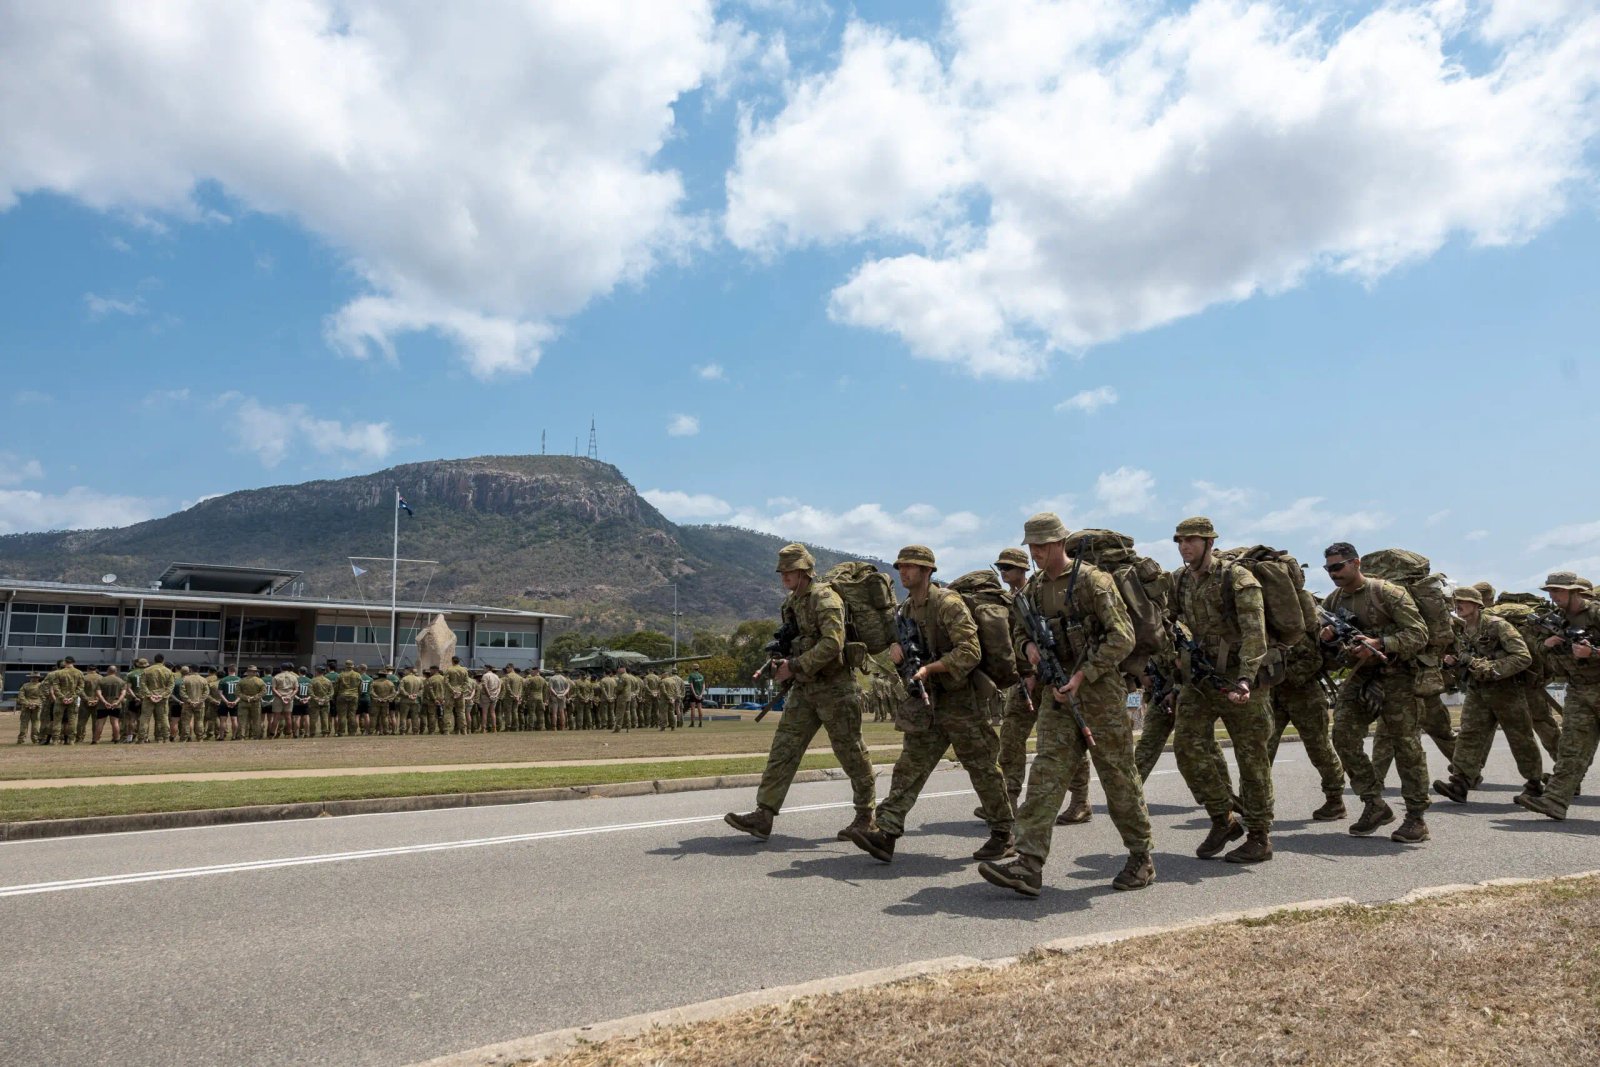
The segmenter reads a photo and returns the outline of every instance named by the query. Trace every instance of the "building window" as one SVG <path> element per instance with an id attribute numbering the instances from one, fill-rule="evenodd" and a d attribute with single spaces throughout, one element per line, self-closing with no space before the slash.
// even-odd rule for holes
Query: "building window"
<path id="1" fill-rule="evenodd" d="M 13 607 L 10 628 L 13 644 L 52 647 L 62 647 L 66 621 L 66 605 L 55 605 L 24 603 L 15 603 Z"/>

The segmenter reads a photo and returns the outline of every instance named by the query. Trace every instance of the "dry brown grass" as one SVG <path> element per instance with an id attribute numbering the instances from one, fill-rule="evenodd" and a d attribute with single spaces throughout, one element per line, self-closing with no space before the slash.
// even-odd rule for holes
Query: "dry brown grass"
<path id="1" fill-rule="evenodd" d="M 1600 878 L 1511 889 L 1496 889 L 1404 906 L 1341 909 L 1162 935 L 1072 953 L 1030 956 L 1011 968 L 970 970 L 746 1012 L 726 1019 L 580 1047 L 547 1063 L 567 1067 L 759 1064 L 905 1067 L 909 1064 L 1397 1064 L 1433 1066 L 1600 1064 Z"/>
<path id="2" fill-rule="evenodd" d="M 487 763 L 766 753 L 778 720 L 708 723 L 705 727 L 663 732 L 651 729 L 615 734 L 606 731 L 520 732 L 467 735 L 286 739 L 219 744 L 115 745 L 15 746 L 17 716 L 0 714 L 0 780 L 247 770 L 314 769 L 455 765 Z M 867 744 L 899 744 L 900 736 L 890 724 L 867 724 L 863 732 Z M 812 748 L 827 751 L 829 741 L 820 731 Z"/>

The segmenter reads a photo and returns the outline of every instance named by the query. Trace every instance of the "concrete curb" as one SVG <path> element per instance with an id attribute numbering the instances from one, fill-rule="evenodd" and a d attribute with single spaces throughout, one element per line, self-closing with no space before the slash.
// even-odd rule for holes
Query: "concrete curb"
<path id="1" fill-rule="evenodd" d="M 755 1008 L 785 1003 L 800 998 L 849 992 L 947 972 L 974 969 L 1001 969 L 1016 964 L 1020 957 L 985 960 L 963 956 L 950 956 L 780 987 L 742 993 L 674 1008 L 549 1032 L 451 1054 L 412 1065 L 416 1067 L 501 1067 L 526 1061 L 539 1061 L 581 1044 L 638 1036 L 655 1028 L 710 1021 Z M 1600 876 L 1600 869 L 1540 879 L 1510 878 L 1420 888 L 1392 900 L 1364 904 L 1350 897 L 1317 899 L 1215 914 L 1156 926 L 1134 927 L 1058 939 L 1038 944 L 1036 952 L 1062 954 L 1137 939 L 1283 915 L 1355 907 L 1377 907 L 1415 903 L 1483 889 L 1556 883 Z"/>
<path id="2" fill-rule="evenodd" d="M 611 798 L 759 786 L 760 773 L 528 789 L 344 800 L 47 820 L 0 822 L 0 842 L 44 839 L 56 837 L 200 827 L 369 814 L 400 813 L 430 810 L 597 798 Z M 845 779 L 842 769 L 800 770 L 793 780 L 798 783 Z M 1283 744 L 1299 743 L 1299 737 L 1283 737 Z M 1231 748 L 1231 740 L 1218 739 L 1222 748 Z M 938 769 L 954 766 L 956 762 L 945 760 Z M 874 764 L 875 768 L 887 768 L 893 764 Z M 1163 751 L 1172 752 L 1170 742 Z"/>
<path id="3" fill-rule="evenodd" d="M 760 784 L 760 773 L 530 789 L 427 795 L 270 805 L 0 823 L 0 842 L 95 834 L 223 825 L 381 813 L 398 813 L 442 809 L 601 798 L 615 798 L 727 788 L 752 788 Z M 795 782 L 814 782 L 843 779 L 846 775 L 836 768 L 798 771 Z"/>

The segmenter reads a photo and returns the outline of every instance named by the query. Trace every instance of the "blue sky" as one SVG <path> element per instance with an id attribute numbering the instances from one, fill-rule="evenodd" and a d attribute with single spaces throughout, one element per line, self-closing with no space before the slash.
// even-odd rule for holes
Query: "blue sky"
<path id="1" fill-rule="evenodd" d="M 1312 559 L 1329 539 L 1418 548 L 1455 577 L 1518 585 L 1559 564 L 1600 573 L 1593 448 L 1600 230 L 1595 183 L 1600 17 L 1583 2 L 1301 7 L 1068 3 L 615 5 L 457 6 L 453 15 L 307 0 L 237 23 L 199 7 L 104 4 L 14 7 L 0 17 L 0 353 L 9 376 L 0 449 L 0 532 L 120 524 L 174 511 L 208 494 L 482 453 L 569 451 L 596 418 L 601 452 L 674 519 L 730 522 L 880 555 L 909 540 L 932 542 L 950 570 L 987 563 L 1034 509 L 1129 531 L 1160 553 L 1177 517 L 1208 511 L 1227 540 L 1265 540 Z"/>

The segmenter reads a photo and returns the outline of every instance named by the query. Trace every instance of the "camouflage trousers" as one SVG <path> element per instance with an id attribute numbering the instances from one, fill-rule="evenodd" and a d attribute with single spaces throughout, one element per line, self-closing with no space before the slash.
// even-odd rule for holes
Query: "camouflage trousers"
<path id="1" fill-rule="evenodd" d="M 1147 854 L 1151 847 L 1151 827 L 1140 780 L 1134 761 L 1131 725 L 1125 710 L 1125 687 L 1121 676 L 1114 673 L 1083 684 L 1079 691 L 1080 708 L 1097 744 L 1088 753 L 1105 793 L 1110 817 L 1130 853 Z M 1055 820 L 1067 791 L 1085 760 L 1085 746 L 1070 709 L 1058 704 L 1053 694 L 1040 689 L 1037 754 L 1028 780 L 1026 796 L 1016 818 L 1016 850 L 1043 865 L 1048 857 Z"/>
<path id="2" fill-rule="evenodd" d="M 453 695 L 447 699 L 445 707 L 445 725 L 441 732 L 446 728 L 451 733 L 459 735 L 468 733 L 470 729 L 470 723 L 465 695 L 457 696 Z"/>
<path id="3" fill-rule="evenodd" d="M 240 730 L 240 736 L 251 739 L 259 739 L 264 737 L 263 709 L 260 699 L 252 700 L 241 698 L 238 703 Z"/>
<path id="4" fill-rule="evenodd" d="M 182 703 L 178 724 L 179 728 L 178 738 L 185 741 L 194 741 L 199 735 L 196 730 L 203 727 L 205 705 L 203 701 L 196 703 Z"/>
<path id="5" fill-rule="evenodd" d="M 788 694 L 782 716 L 771 743 L 767 764 L 757 794 L 757 805 L 775 815 L 780 809 L 811 740 L 820 728 L 827 732 L 833 751 L 851 781 L 853 805 L 858 813 L 872 812 L 876 799 L 874 773 L 862 738 L 861 703 L 852 680 L 845 675 L 844 684 L 812 683 L 795 684 Z"/>
<path id="6" fill-rule="evenodd" d="M 1173 699 L 1160 706 L 1146 705 L 1143 711 L 1143 725 L 1134 753 L 1135 765 L 1142 783 L 1148 779 L 1174 731 L 1176 720 L 1175 706 L 1181 698 L 1175 693 Z M 1232 792 L 1232 776 L 1225 754 L 1213 735 L 1211 758 L 1217 774 Z"/>
<path id="7" fill-rule="evenodd" d="M 94 719 L 95 707 L 81 698 L 77 707 L 74 740 L 79 743 L 85 740 L 86 732 Z"/>
<path id="8" fill-rule="evenodd" d="M 50 740 L 66 743 L 71 742 L 73 703 L 47 698 L 43 705 L 42 727 Z"/>
<path id="9" fill-rule="evenodd" d="M 1268 751 L 1269 759 L 1274 761 L 1286 726 L 1293 724 L 1303 744 L 1307 757 L 1320 775 L 1321 789 L 1325 795 L 1342 794 L 1346 783 L 1344 768 L 1332 746 L 1328 702 L 1321 687 L 1313 680 L 1307 683 L 1282 682 L 1271 690 L 1271 703 L 1273 719 Z"/>
<path id="10" fill-rule="evenodd" d="M 1228 779 L 1217 774 L 1211 750 L 1216 747 L 1215 728 L 1220 718 L 1232 742 L 1239 773 L 1239 800 L 1246 828 L 1267 831 L 1272 824 L 1274 798 L 1268 742 L 1273 727 L 1266 691 L 1253 691 L 1247 704 L 1234 704 L 1215 688 L 1186 685 L 1179 696 L 1174 735 L 1174 750 L 1178 767 L 1192 793 L 1213 819 L 1227 816 L 1234 802 Z"/>
<path id="11" fill-rule="evenodd" d="M 1520 774 L 1525 782 L 1541 780 L 1543 772 L 1543 759 L 1527 713 L 1527 705 L 1523 697 L 1525 687 L 1514 681 L 1469 684 L 1463 703 L 1460 732 L 1454 747 L 1450 770 L 1471 782 L 1479 778 L 1491 747 L 1496 727 L 1503 732 Z"/>
<path id="12" fill-rule="evenodd" d="M 332 734 L 332 725 L 331 702 L 319 702 L 314 699 L 310 704 L 311 729 L 314 736 L 326 737 Z"/>
<path id="13" fill-rule="evenodd" d="M 889 794 L 877 808 L 876 819 L 881 831 L 897 836 L 904 832 L 904 821 L 937 764 L 952 747 L 980 799 L 984 818 L 993 833 L 1008 834 L 1013 826 L 1013 809 L 1006 792 L 1006 784 L 995 758 L 994 734 L 969 684 L 959 688 L 932 692 L 936 707 L 928 729 L 904 734 L 902 751 L 894 766 Z"/>
<path id="14" fill-rule="evenodd" d="M 1378 674 L 1370 670 L 1354 673 L 1341 684 L 1336 704 L 1333 732 L 1334 746 L 1349 777 L 1351 787 L 1365 803 L 1381 800 L 1383 784 L 1365 750 L 1366 737 L 1374 721 L 1380 722 L 1379 733 L 1388 737 L 1400 775 L 1401 791 L 1408 812 L 1420 815 L 1430 806 L 1427 761 L 1421 745 L 1418 721 L 1420 704 L 1414 693 L 1411 672 L 1402 670 L 1391 674 Z"/>
<path id="15" fill-rule="evenodd" d="M 139 730 L 138 735 L 144 742 L 152 742 L 166 739 L 169 721 L 168 712 L 168 700 L 140 700 L 140 709 L 138 723 Z"/>
<path id="16" fill-rule="evenodd" d="M 1457 736 L 1448 710 L 1439 695 L 1418 697 L 1418 726 L 1421 732 L 1427 735 L 1447 761 L 1453 761 Z M 1388 773 L 1394 757 L 1393 741 L 1384 724 L 1380 723 L 1375 733 L 1372 754 L 1374 772 L 1381 786 L 1387 781 Z"/>
<path id="17" fill-rule="evenodd" d="M 1562 715 L 1552 704 L 1552 700 L 1542 682 L 1538 684 L 1529 684 L 1522 688 L 1522 696 L 1532 729 L 1546 753 L 1553 763 L 1558 753 L 1562 724 Z"/>
<path id="18" fill-rule="evenodd" d="M 1027 766 L 1027 742 L 1034 729 L 1038 716 L 1037 709 L 1028 698 L 1023 686 L 1019 684 L 1007 690 L 1004 706 L 1004 714 L 999 733 L 998 760 L 1013 811 L 1019 807 Z M 1090 761 L 1082 760 L 1078 771 L 1068 785 L 1069 792 L 1080 793 L 1087 790 L 1090 776 Z"/>
<path id="19" fill-rule="evenodd" d="M 1600 738 L 1600 684 L 1591 683 L 1575 684 L 1569 683 L 1564 704 L 1560 746 L 1551 779 L 1546 786 L 1546 793 L 1564 808 L 1569 805 L 1593 761 Z"/>
<path id="20" fill-rule="evenodd" d="M 356 731 L 356 718 L 359 701 L 359 694 L 353 693 L 336 694 L 334 698 L 335 720 L 336 732 L 342 736 L 353 736 Z"/>
<path id="21" fill-rule="evenodd" d="M 46 736 L 41 728 L 41 710 L 39 705 L 24 706 L 19 704 L 18 708 L 19 720 L 19 731 L 16 744 L 21 744 Z"/>

